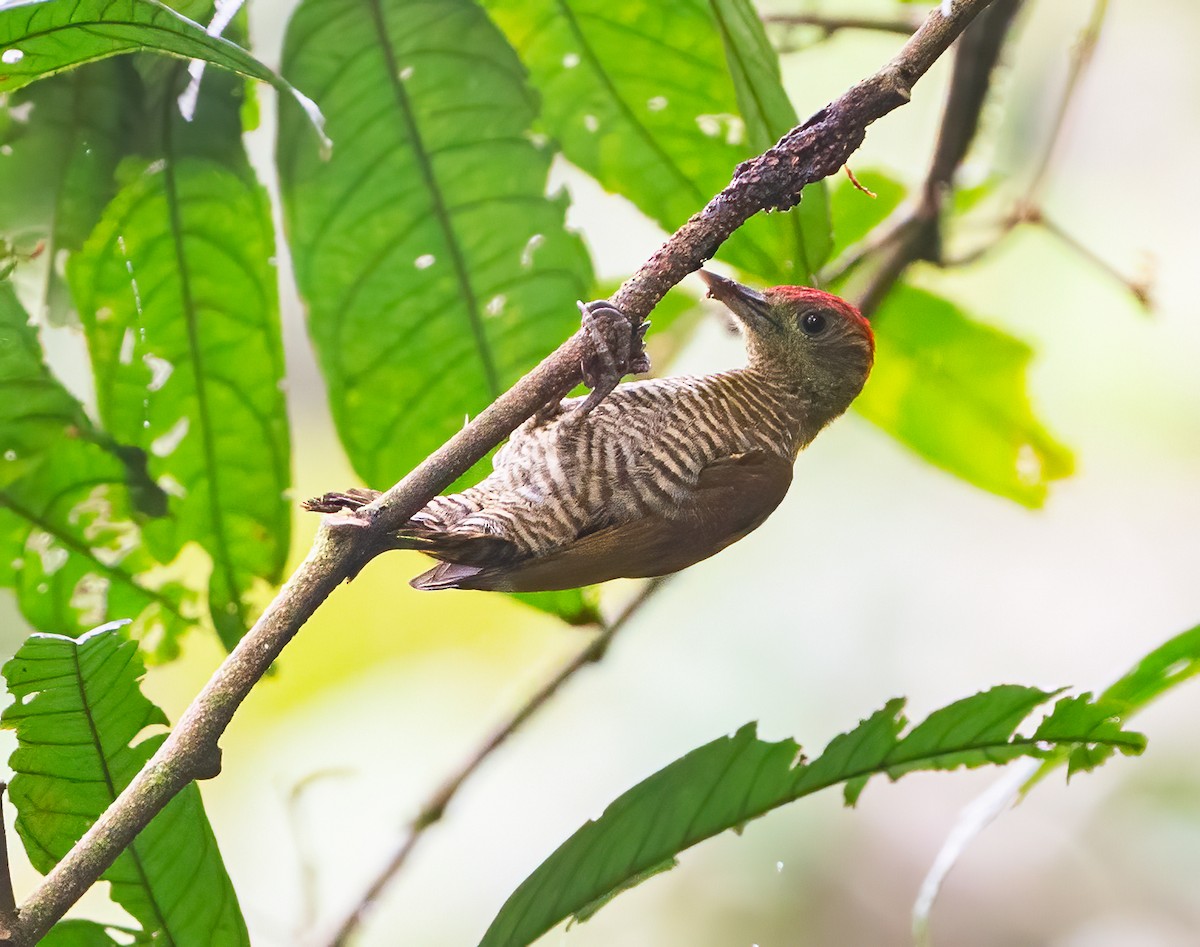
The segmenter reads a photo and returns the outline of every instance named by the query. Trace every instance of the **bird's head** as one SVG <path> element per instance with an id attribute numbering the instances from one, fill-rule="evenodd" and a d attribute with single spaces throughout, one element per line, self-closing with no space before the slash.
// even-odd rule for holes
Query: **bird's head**
<path id="1" fill-rule="evenodd" d="M 785 382 L 806 401 L 820 426 L 843 413 L 863 388 L 874 361 L 874 338 L 869 324 L 856 308 L 838 297 L 814 288 L 795 286 L 775 286 L 761 292 L 703 269 L 698 272 L 708 288 L 708 296 L 722 302 L 744 327 L 750 366 Z"/>

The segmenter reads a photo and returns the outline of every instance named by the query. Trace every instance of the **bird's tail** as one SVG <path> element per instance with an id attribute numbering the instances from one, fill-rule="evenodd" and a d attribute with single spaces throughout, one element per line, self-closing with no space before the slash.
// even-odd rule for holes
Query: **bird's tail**
<path id="1" fill-rule="evenodd" d="M 422 518 L 411 520 L 400 530 L 386 537 L 383 547 L 398 550 L 416 550 L 441 561 L 432 569 L 414 578 L 410 583 L 417 589 L 434 590 L 461 587 L 489 567 L 510 561 L 520 554 L 509 540 L 481 530 L 457 528 L 435 525 Z M 304 502 L 303 507 L 310 511 L 324 513 L 352 513 L 381 495 L 378 491 L 354 488 L 343 492 L 330 493 Z"/>
<path id="2" fill-rule="evenodd" d="M 464 583 L 477 576 L 484 571 L 484 566 L 443 561 L 438 563 L 435 567 L 421 574 L 410 580 L 410 584 L 413 588 L 421 590 L 440 590 L 463 587 Z"/>
<path id="3" fill-rule="evenodd" d="M 480 533 L 426 531 L 419 528 L 402 530 L 394 536 L 394 548 L 418 550 L 440 561 L 431 569 L 410 580 L 410 586 L 420 590 L 441 590 L 455 588 L 475 588 L 473 580 L 493 567 L 512 559 L 515 550 L 510 542 L 499 537 Z"/>

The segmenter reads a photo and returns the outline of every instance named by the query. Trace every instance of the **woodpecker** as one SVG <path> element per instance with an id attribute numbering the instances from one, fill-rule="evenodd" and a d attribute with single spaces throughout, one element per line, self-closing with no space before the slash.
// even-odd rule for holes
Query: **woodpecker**
<path id="1" fill-rule="evenodd" d="M 561 590 L 623 577 L 649 577 L 673 573 L 709 557 L 755 530 L 781 502 L 791 483 L 795 458 L 826 425 L 841 415 L 863 388 L 873 363 L 874 341 L 869 324 L 853 306 L 833 295 L 809 287 L 777 286 L 761 292 L 701 269 L 710 296 L 725 304 L 744 331 L 749 363 L 743 368 L 699 376 L 679 376 L 619 383 L 601 401 L 592 396 L 563 400 L 520 426 L 494 458 L 494 471 L 477 485 L 456 494 L 436 497 L 394 536 L 393 548 L 419 549 L 440 562 L 410 582 L 417 589 Z M 308 501 L 307 508 L 322 512 L 353 510 L 380 495 L 375 491 L 353 490 Z M 587 318 L 623 314 L 603 300 L 583 306 Z M 648 368 L 636 355 L 621 367 Z"/>

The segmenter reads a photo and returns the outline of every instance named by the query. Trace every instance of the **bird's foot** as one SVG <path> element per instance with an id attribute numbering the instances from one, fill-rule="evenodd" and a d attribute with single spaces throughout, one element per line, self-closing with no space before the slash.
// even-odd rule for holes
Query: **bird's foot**
<path id="1" fill-rule="evenodd" d="M 535 427 L 547 425 L 556 420 L 563 414 L 566 409 L 564 403 L 561 399 L 556 399 L 549 402 L 537 411 L 533 417 L 532 422 Z"/>
<path id="2" fill-rule="evenodd" d="M 328 514 L 333 514 L 357 511 L 380 496 L 380 492 L 368 489 L 358 488 L 353 488 L 344 492 L 334 492 L 304 501 L 301 505 L 306 511 Z"/>
<path id="3" fill-rule="evenodd" d="M 358 531 L 369 531 L 373 525 L 372 518 L 358 512 L 381 495 L 380 491 L 361 488 L 352 488 L 344 492 L 334 492 L 304 501 L 301 505 L 307 511 L 327 514 L 322 525 L 343 538 L 348 538 Z M 345 581 L 350 582 L 356 577 L 365 565 L 378 555 L 395 547 L 392 536 L 377 537 L 354 552 L 347 571 Z"/>
<path id="4" fill-rule="evenodd" d="M 608 395 L 612 392 L 626 374 L 649 372 L 650 362 L 644 347 L 644 337 L 650 322 L 634 323 L 625 313 L 605 299 L 588 303 L 578 303 L 582 316 L 582 327 L 588 341 L 589 349 L 581 360 L 581 368 L 585 385 L 592 390 L 578 410 L 580 416 L 587 414 Z"/>

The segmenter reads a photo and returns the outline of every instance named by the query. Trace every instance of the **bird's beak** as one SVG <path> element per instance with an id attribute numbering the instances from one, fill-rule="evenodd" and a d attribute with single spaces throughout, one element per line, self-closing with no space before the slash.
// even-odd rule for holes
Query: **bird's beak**
<path id="1" fill-rule="evenodd" d="M 719 300 L 741 321 L 749 328 L 760 329 L 768 324 L 779 327 L 770 312 L 770 306 L 765 296 L 761 293 L 735 281 L 700 268 L 698 274 L 708 288 L 708 297 Z"/>

